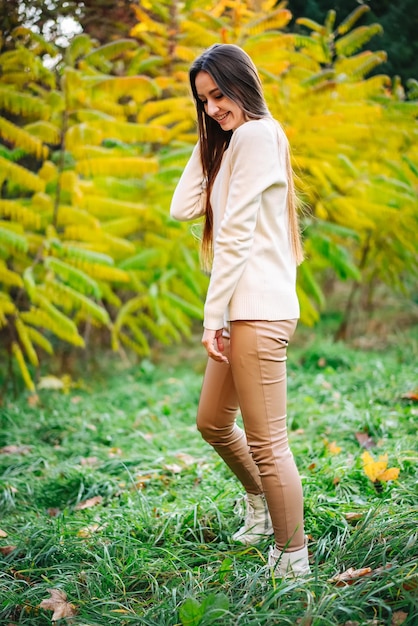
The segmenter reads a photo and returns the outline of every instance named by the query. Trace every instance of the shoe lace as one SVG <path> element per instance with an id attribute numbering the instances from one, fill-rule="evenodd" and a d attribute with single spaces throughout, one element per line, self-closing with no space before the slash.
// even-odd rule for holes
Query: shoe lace
<path id="1" fill-rule="evenodd" d="M 244 525 L 246 528 L 250 528 L 253 526 L 254 514 L 254 509 L 249 499 L 246 495 L 242 495 L 236 502 L 234 508 L 234 513 L 244 519 Z"/>

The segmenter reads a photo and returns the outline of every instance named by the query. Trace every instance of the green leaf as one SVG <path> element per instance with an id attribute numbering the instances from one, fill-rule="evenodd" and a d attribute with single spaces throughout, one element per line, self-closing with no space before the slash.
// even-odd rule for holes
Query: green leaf
<path id="1" fill-rule="evenodd" d="M 198 626 L 201 622 L 204 612 L 202 605 L 194 598 L 189 598 L 184 601 L 179 610 L 179 615 L 182 626 Z"/>
<path id="2" fill-rule="evenodd" d="M 202 603 L 202 608 L 206 623 L 222 623 L 222 620 L 225 616 L 229 609 L 229 601 L 227 597 L 224 593 L 211 593 L 205 597 Z"/>

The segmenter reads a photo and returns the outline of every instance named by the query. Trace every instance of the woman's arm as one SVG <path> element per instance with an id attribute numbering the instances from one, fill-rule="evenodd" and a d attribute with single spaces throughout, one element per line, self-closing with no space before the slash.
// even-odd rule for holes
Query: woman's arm
<path id="1" fill-rule="evenodd" d="M 206 206 L 206 188 L 200 155 L 200 148 L 199 143 L 197 143 L 179 181 L 173 195 L 170 210 L 170 215 L 175 219 L 181 221 L 187 221 L 195 219 L 204 215 Z"/>

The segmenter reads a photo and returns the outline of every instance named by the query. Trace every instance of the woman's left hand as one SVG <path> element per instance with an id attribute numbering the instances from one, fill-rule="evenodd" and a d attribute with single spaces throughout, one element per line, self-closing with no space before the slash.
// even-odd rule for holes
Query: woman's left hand
<path id="1" fill-rule="evenodd" d="M 216 331 L 207 329 L 205 329 L 201 341 L 205 348 L 208 354 L 208 356 L 216 361 L 225 363 L 229 363 L 228 359 L 223 353 L 224 349 L 224 345 L 222 333 L 223 333 L 223 328 Z"/>

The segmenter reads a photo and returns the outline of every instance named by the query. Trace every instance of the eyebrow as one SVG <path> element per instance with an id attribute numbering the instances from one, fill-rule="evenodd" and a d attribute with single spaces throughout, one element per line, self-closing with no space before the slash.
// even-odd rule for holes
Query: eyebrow
<path id="1" fill-rule="evenodd" d="M 215 87 L 215 88 L 209 91 L 209 95 L 213 94 L 215 92 L 220 91 L 218 92 L 222 93 L 219 87 Z M 205 96 L 201 94 L 197 93 L 199 99 L 205 98 Z"/>

